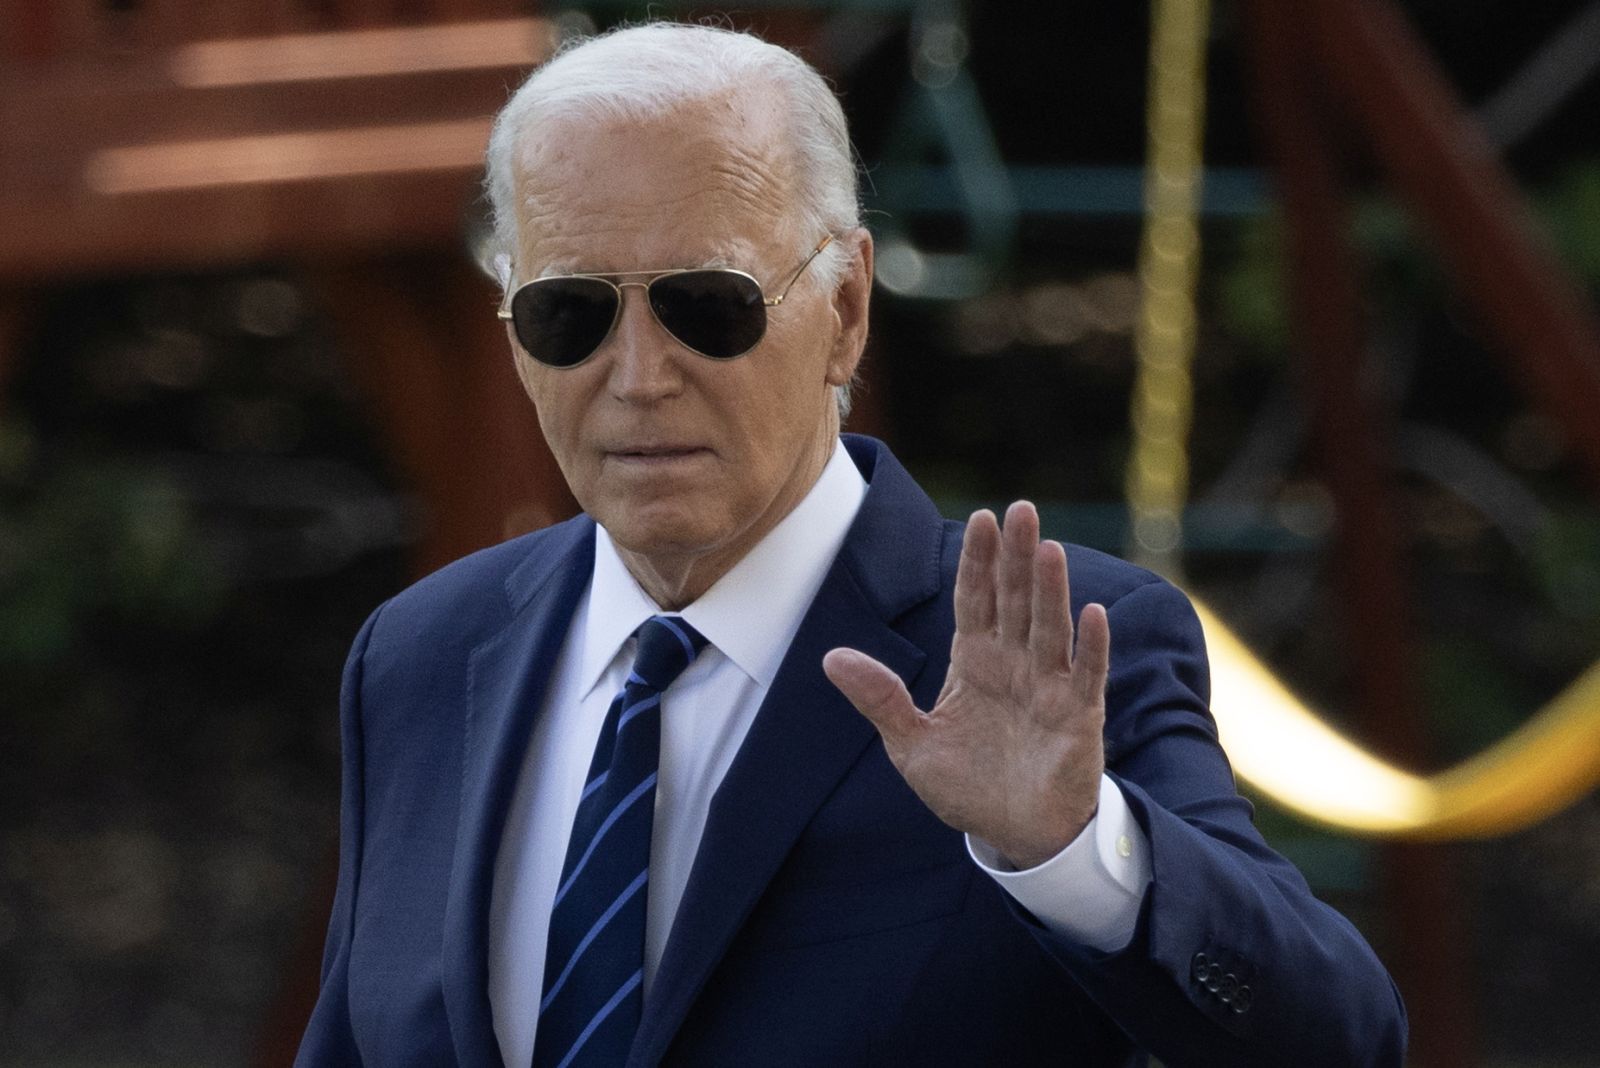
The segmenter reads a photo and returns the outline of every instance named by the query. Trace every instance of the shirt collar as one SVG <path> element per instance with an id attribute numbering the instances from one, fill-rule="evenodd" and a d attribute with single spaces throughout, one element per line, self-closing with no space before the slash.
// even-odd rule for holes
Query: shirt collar
<path id="1" fill-rule="evenodd" d="M 744 673 L 763 687 L 770 686 L 795 632 L 845 538 L 866 491 L 866 483 L 839 442 L 819 478 L 798 505 L 702 596 L 682 610 L 682 616 Z M 594 688 L 633 632 L 649 617 L 662 611 L 627 570 L 608 533 L 597 526 L 594 564 L 581 661 L 580 692 L 586 695 Z"/>

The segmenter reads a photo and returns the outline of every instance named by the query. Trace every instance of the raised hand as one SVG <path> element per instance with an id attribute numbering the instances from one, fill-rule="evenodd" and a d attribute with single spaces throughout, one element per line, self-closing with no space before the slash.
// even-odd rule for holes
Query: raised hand
<path id="1" fill-rule="evenodd" d="M 1078 835 L 1095 813 L 1104 761 L 1102 736 L 1110 635 L 1104 607 L 1086 605 L 1078 622 L 1075 650 L 1065 553 L 1057 542 L 1040 542 L 1038 515 L 1030 502 L 1016 502 L 1007 510 L 1003 534 L 992 511 L 978 511 L 968 521 L 954 596 L 956 627 L 949 672 L 933 709 L 918 711 L 900 678 L 876 660 L 851 648 L 832 649 L 822 660 L 826 675 L 879 731 L 891 761 L 922 800 L 944 823 L 990 843 L 1018 869 L 1031 867 L 1055 855 Z"/>

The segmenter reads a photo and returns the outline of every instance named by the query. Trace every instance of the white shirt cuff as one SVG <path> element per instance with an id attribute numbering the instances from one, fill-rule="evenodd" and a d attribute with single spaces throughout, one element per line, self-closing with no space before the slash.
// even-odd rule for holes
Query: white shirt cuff
<path id="1" fill-rule="evenodd" d="M 1101 775 L 1098 811 L 1079 835 L 1057 855 L 1033 868 L 1018 872 L 988 843 L 967 835 L 968 850 L 974 861 L 1053 934 L 1107 952 L 1123 948 L 1132 936 L 1151 871 L 1149 841 L 1131 813 L 1120 789 L 1109 777 Z"/>

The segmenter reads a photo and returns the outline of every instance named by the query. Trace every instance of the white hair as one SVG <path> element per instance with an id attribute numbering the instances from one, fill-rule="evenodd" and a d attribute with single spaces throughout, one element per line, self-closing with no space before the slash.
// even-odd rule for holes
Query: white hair
<path id="1" fill-rule="evenodd" d="M 517 143 L 532 127 L 565 118 L 646 121 L 680 106 L 736 90 L 767 89 L 780 108 L 796 167 L 794 207 L 805 247 L 794 251 L 802 257 L 823 232 L 837 234 L 860 225 L 857 172 L 841 105 L 821 74 L 793 53 L 749 34 L 704 25 L 652 22 L 564 42 L 552 59 L 536 69 L 514 93 L 495 119 L 488 146 L 485 184 L 494 220 L 491 253 L 502 264 L 519 245 L 515 170 Z M 815 282 L 831 290 L 843 277 L 849 252 L 842 242 L 833 242 L 809 267 Z M 837 389 L 841 420 L 848 411 L 848 389 Z M 501 284 L 510 282 L 502 269 Z"/>

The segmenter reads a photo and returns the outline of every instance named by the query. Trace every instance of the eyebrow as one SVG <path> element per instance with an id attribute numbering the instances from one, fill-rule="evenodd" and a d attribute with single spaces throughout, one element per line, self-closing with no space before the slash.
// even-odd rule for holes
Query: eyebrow
<path id="1" fill-rule="evenodd" d="M 576 260 L 558 259 L 545 266 L 534 278 L 543 278 L 574 275 L 613 275 L 649 272 L 655 270 L 690 270 L 727 268 L 740 269 L 731 257 L 718 252 L 698 263 L 682 263 L 674 266 L 656 265 L 621 271 L 603 271 L 584 268 Z"/>

